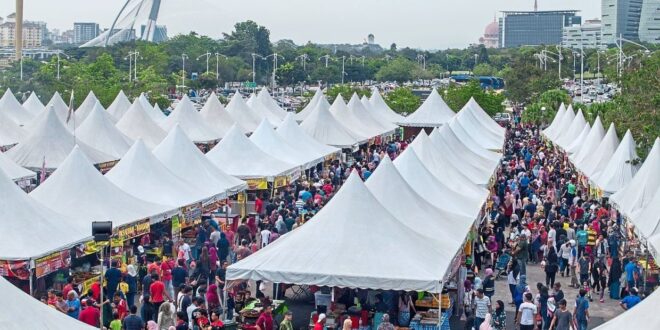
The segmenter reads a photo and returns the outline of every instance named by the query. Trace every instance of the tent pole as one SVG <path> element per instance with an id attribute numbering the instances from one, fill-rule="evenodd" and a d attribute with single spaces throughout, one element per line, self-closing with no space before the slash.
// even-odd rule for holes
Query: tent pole
<path id="1" fill-rule="evenodd" d="M 223 288 L 223 312 L 222 316 L 223 320 L 226 320 L 227 318 L 227 309 L 228 303 L 227 305 L 228 296 L 226 288 L 227 287 Z M 226 284 L 225 285 L 226 287 Z"/>
<path id="2" fill-rule="evenodd" d="M 29 275 L 29 292 L 32 297 L 34 293 L 33 281 L 34 282 L 33 278 L 34 276 L 34 269 L 32 268 L 30 268 Z"/>

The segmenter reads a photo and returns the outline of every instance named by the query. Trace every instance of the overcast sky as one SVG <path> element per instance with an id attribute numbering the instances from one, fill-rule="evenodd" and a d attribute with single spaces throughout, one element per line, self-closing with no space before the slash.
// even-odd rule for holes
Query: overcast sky
<path id="1" fill-rule="evenodd" d="M 500 10 L 533 10 L 533 0 L 312 0 L 259 0 L 237 1 L 213 0 L 163 0 L 158 22 L 167 26 L 169 35 L 193 31 L 216 38 L 232 30 L 234 23 L 250 19 L 271 30 L 271 40 L 291 39 L 299 45 L 310 40 L 319 43 L 361 43 L 369 33 L 374 33 L 377 43 L 387 47 L 394 42 L 400 47 L 431 49 L 444 49 L 450 47 L 464 47 L 477 41 L 486 26 Z M 24 19 L 47 21 L 49 28 L 71 29 L 74 21 L 87 21 L 98 22 L 102 28 L 108 28 L 125 0 L 25 0 Z M 573 9 L 580 10 L 584 19 L 600 17 L 600 0 L 539 0 L 539 10 Z M 1 17 L 14 11 L 14 0 L 0 0 Z"/>

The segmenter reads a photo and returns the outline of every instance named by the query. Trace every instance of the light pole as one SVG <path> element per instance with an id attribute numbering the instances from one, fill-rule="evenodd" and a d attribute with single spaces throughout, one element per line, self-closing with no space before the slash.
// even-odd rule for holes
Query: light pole
<path id="1" fill-rule="evenodd" d="M 132 52 L 129 52 L 127 57 L 124 57 L 125 61 L 127 58 L 129 61 L 129 73 L 128 78 L 129 76 L 129 82 L 132 81 L 132 71 L 133 71 L 132 67 L 133 61 L 132 63 L 133 58 L 132 56 Z"/>
<path id="2" fill-rule="evenodd" d="M 445 54 L 446 56 L 446 65 L 447 71 L 448 77 L 450 72 L 449 67 L 449 54 Z"/>
<path id="3" fill-rule="evenodd" d="M 277 53 L 274 53 L 270 55 L 263 57 L 266 59 L 272 56 L 273 58 L 273 63 L 272 82 L 271 82 L 273 91 L 275 89 L 276 79 L 276 75 L 278 62 L 278 58 L 283 58 L 281 59 L 285 60 L 285 58 Z"/>
<path id="4" fill-rule="evenodd" d="M 23 56 L 21 53 L 20 64 L 20 79 L 22 82 L 23 78 Z"/>
<path id="5" fill-rule="evenodd" d="M 300 59 L 301 62 L 303 67 L 303 71 L 306 71 L 306 62 L 309 58 L 309 56 L 305 53 L 301 55 L 300 55 L 295 58 L 296 60 Z"/>
<path id="6" fill-rule="evenodd" d="M 421 54 L 418 54 L 417 57 L 418 64 L 422 64 L 423 71 L 424 70 L 426 70 L 426 64 L 425 59 L 426 59 L 425 55 Z"/>
<path id="7" fill-rule="evenodd" d="M 325 68 L 329 67 L 328 66 L 328 62 L 331 57 L 329 56 L 331 55 L 324 55 L 319 58 L 319 60 L 325 59 Z"/>
<path id="8" fill-rule="evenodd" d="M 228 59 L 228 57 L 224 55 L 219 53 L 215 53 L 216 59 L 216 80 L 219 80 L 219 59 L 221 56 L 225 58 L 226 59 Z"/>
<path id="9" fill-rule="evenodd" d="M 184 90 L 185 86 L 185 61 L 188 57 L 189 58 L 187 54 L 183 53 L 182 52 L 181 58 L 182 56 L 182 91 Z"/>
<path id="10" fill-rule="evenodd" d="M 256 58 L 264 59 L 264 57 L 258 54 L 254 53 L 251 54 L 252 58 L 252 73 L 253 83 L 256 87 L 256 72 L 255 68 L 256 64 Z"/>
<path id="11" fill-rule="evenodd" d="M 478 60 L 478 54 L 474 54 L 475 62 L 474 60 L 473 73 L 474 75 L 474 68 L 476 67 Z"/>
<path id="12" fill-rule="evenodd" d="M 206 72 L 208 75 L 209 71 L 209 58 L 212 54 L 209 52 L 206 53 L 201 55 L 196 58 L 196 60 L 198 60 L 203 57 L 205 56 L 206 58 Z"/>
<path id="13" fill-rule="evenodd" d="M 133 80 L 136 81 L 137 81 L 137 60 L 140 53 L 138 51 L 134 51 L 136 52 L 133 52 L 134 60 L 133 71 L 134 69 L 134 76 Z"/>
<path id="14" fill-rule="evenodd" d="M 623 34 L 619 34 L 619 36 L 616 45 L 617 46 L 619 51 L 618 54 L 618 67 L 617 74 L 620 79 L 623 71 L 624 61 L 626 60 L 626 56 L 623 50 L 623 43 L 626 42 L 635 45 L 644 49 L 646 54 L 650 54 L 651 52 L 648 48 L 643 45 L 633 41 L 623 38 Z"/>
<path id="15" fill-rule="evenodd" d="M 341 81 L 342 86 L 344 83 L 344 76 L 346 75 L 345 68 L 345 62 L 346 56 L 342 56 L 342 64 Z"/>
<path id="16" fill-rule="evenodd" d="M 57 59 L 57 80 L 60 80 L 60 55 L 62 55 L 66 57 L 67 58 L 69 58 L 69 56 L 65 54 L 61 51 L 59 51 L 56 53 Z"/>

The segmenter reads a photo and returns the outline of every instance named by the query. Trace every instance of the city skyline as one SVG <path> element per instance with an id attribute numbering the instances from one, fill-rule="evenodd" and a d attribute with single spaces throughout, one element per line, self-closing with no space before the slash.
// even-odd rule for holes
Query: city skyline
<path id="1" fill-rule="evenodd" d="M 162 3 L 158 24 L 166 25 L 171 36 L 192 31 L 215 38 L 219 38 L 232 30 L 235 23 L 251 19 L 271 30 L 271 40 L 290 39 L 299 45 L 311 41 L 317 43 L 362 43 L 369 33 L 374 33 L 377 43 L 386 47 L 395 42 L 399 47 L 430 49 L 463 48 L 478 42 L 479 37 L 483 35 L 484 28 L 501 10 L 533 10 L 534 0 L 512 0 L 494 3 L 482 0 L 468 0 L 446 7 L 450 2 L 427 3 L 422 0 L 414 0 L 404 3 L 391 0 L 364 0 L 356 3 L 346 0 L 311 4 L 302 0 L 287 1 L 284 7 L 281 2 L 259 0 L 252 2 L 252 7 L 227 6 L 206 0 L 201 0 L 199 6 L 191 7 L 181 0 L 166 1 Z M 72 30 L 74 22 L 96 22 L 104 29 L 110 26 L 123 1 L 94 3 L 94 11 L 90 10 L 88 2 L 83 0 L 68 0 L 67 11 L 55 13 L 45 0 L 30 0 L 25 2 L 25 20 L 46 21 L 49 29 Z M 539 1 L 539 10 L 578 9 L 583 18 L 588 19 L 600 17 L 600 0 L 579 1 L 559 0 L 555 1 Z M 295 10 L 297 19 L 281 19 Z M 13 0 L 2 0 L 10 5 L 4 8 L 13 9 Z M 463 26 L 458 31 L 452 26 Z M 206 5 L 213 10 L 204 10 Z M 12 10 L 0 15 L 8 15 Z"/>

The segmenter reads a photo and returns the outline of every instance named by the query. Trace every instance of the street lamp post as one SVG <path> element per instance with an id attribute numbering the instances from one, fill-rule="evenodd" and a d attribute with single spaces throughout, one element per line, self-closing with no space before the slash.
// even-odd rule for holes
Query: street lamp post
<path id="1" fill-rule="evenodd" d="M 264 57 L 258 54 L 254 53 L 251 54 L 252 58 L 252 72 L 253 84 L 257 85 L 256 84 L 256 72 L 255 68 L 256 64 L 256 58 L 264 59 Z"/>
<path id="2" fill-rule="evenodd" d="M 309 56 L 305 53 L 301 55 L 300 55 L 295 58 L 296 60 L 300 59 L 303 67 L 303 71 L 306 71 L 306 62 L 309 58 Z"/>
<path id="3" fill-rule="evenodd" d="M 623 50 L 623 43 L 626 42 L 635 45 L 644 49 L 646 54 L 650 54 L 651 52 L 648 48 L 643 45 L 633 41 L 623 38 L 623 34 L 619 34 L 619 36 L 616 45 L 617 46 L 619 51 L 618 54 L 618 68 L 617 73 L 619 78 L 621 78 L 622 73 L 625 60 L 630 57 L 627 57 Z"/>
<path id="4" fill-rule="evenodd" d="M 344 76 L 346 75 L 345 68 L 345 62 L 346 56 L 342 56 L 342 64 L 341 81 L 342 86 L 344 83 Z"/>
<path id="5" fill-rule="evenodd" d="M 133 69 L 132 68 L 133 62 L 132 52 L 129 52 L 127 57 L 124 57 L 125 61 L 127 58 L 129 61 L 129 73 L 128 78 L 129 76 L 129 82 L 132 81 L 132 73 Z"/>
<path id="6" fill-rule="evenodd" d="M 426 70 L 425 55 L 421 54 L 418 54 L 417 56 L 418 64 L 422 64 L 423 71 L 424 70 Z"/>
<path id="7" fill-rule="evenodd" d="M 182 82 L 181 86 L 183 91 L 185 87 L 185 61 L 188 57 L 189 58 L 187 54 L 183 53 L 182 52 L 181 58 L 182 56 Z"/>
<path id="8" fill-rule="evenodd" d="M 69 58 L 69 56 L 65 54 L 61 51 L 59 51 L 56 53 L 57 59 L 57 80 L 60 80 L 60 55 L 62 55 L 66 57 L 67 58 Z"/>
<path id="9" fill-rule="evenodd" d="M 478 62 L 478 54 L 474 54 L 475 62 L 474 60 L 473 74 L 474 72 L 474 66 L 475 68 Z"/>
<path id="10" fill-rule="evenodd" d="M 198 60 L 203 57 L 206 57 L 206 73 L 209 73 L 209 58 L 212 54 L 209 52 L 206 53 L 201 55 L 196 58 L 196 60 Z"/>
<path id="11" fill-rule="evenodd" d="M 215 53 L 216 59 L 216 80 L 219 80 L 219 58 L 221 57 L 225 57 L 223 58 L 228 59 L 228 57 L 224 55 L 219 53 Z"/>
<path id="12" fill-rule="evenodd" d="M 271 85 L 272 83 L 272 89 L 275 90 L 276 80 L 276 75 L 278 62 L 278 58 L 282 58 L 284 60 L 285 58 L 277 53 L 274 53 L 263 58 L 265 58 L 266 59 L 272 56 L 273 58 L 273 65 L 272 80 Z"/>
<path id="13" fill-rule="evenodd" d="M 327 55 L 322 56 L 318 59 L 320 60 L 325 59 L 325 68 L 329 67 L 328 66 L 328 62 L 330 58 L 331 58 L 329 54 Z"/>
<path id="14" fill-rule="evenodd" d="M 136 52 L 133 52 L 134 60 L 133 71 L 134 69 L 134 75 L 133 80 L 136 81 L 137 81 L 137 60 L 140 53 L 138 51 L 134 51 Z"/>

